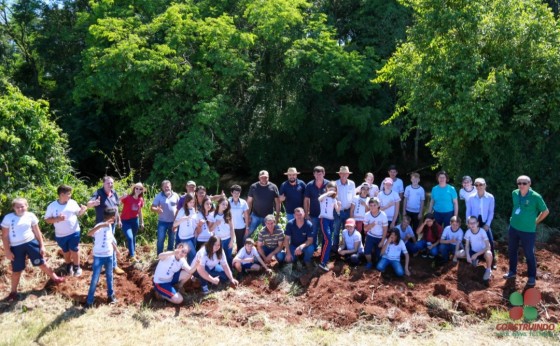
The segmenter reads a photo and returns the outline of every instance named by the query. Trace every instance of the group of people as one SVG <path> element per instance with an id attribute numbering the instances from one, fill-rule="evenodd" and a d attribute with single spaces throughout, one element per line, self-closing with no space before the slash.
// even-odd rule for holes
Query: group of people
<path id="1" fill-rule="evenodd" d="M 317 165 L 313 170 L 314 179 L 307 183 L 298 179 L 299 172 L 293 166 L 286 171 L 287 180 L 278 187 L 270 181 L 268 171 L 259 171 L 259 180 L 250 186 L 247 199 L 240 198 L 242 190 L 239 185 L 231 185 L 229 198 L 224 195 L 209 196 L 204 187 L 188 181 L 182 196 L 172 190 L 171 181 L 164 180 L 149 209 L 158 214 L 157 237 L 157 253 L 159 261 L 153 277 L 154 288 L 158 295 L 175 304 L 181 304 L 183 297 L 175 288 L 195 276 L 201 283 L 202 293 L 207 294 L 210 286 L 224 281 L 236 286 L 240 276 L 249 271 L 269 270 L 273 261 L 290 264 L 300 259 L 307 268 L 314 268 L 313 255 L 317 250 L 320 255 L 318 266 L 322 271 L 329 271 L 331 252 L 356 265 L 364 262 L 366 269 L 376 268 L 383 273 L 390 265 L 396 276 L 410 275 L 409 265 L 410 255 L 434 258 L 439 264 L 464 258 L 475 266 L 483 259 L 486 267 L 483 280 L 489 280 L 495 264 L 495 259 L 491 226 L 494 214 L 494 197 L 486 191 L 486 181 L 482 178 L 472 179 L 465 175 L 459 194 L 448 182 L 448 174 L 442 171 L 436 174 L 438 184 L 432 188 L 429 206 L 425 208 L 426 193 L 420 184 L 420 176 L 416 172 L 410 175 L 411 184 L 405 188 L 395 166 L 388 167 L 388 176 L 377 187 L 372 173 L 367 173 L 362 184 L 357 186 L 349 177 L 352 173 L 346 165 L 339 168 L 337 181 L 325 180 L 325 169 Z M 123 274 L 116 257 L 115 226 L 122 227 L 130 260 L 134 263 L 137 231 L 143 227 L 144 187 L 141 183 L 134 184 L 129 193 L 119 197 L 113 186 L 112 177 L 104 177 L 103 184 L 84 206 L 71 199 L 72 188 L 62 184 L 58 189 L 58 199 L 49 205 L 44 217 L 46 222 L 55 226 L 55 238 L 63 253 L 67 275 L 80 276 L 82 272 L 79 255 L 80 233 L 78 218 L 89 208 L 96 208 L 96 225 L 87 233 L 94 238 L 92 276 L 86 304 L 91 307 L 101 271 L 105 266 L 108 302 L 116 302 L 113 286 L 113 274 Z M 17 299 L 17 285 L 27 257 L 49 275 L 55 283 L 64 281 L 43 262 L 44 246 L 36 215 L 27 211 L 27 200 L 18 197 L 12 204 L 14 212 L 6 216 L 2 222 L 5 256 L 12 261 L 12 285 L 9 300 Z M 530 188 L 531 180 L 526 175 L 517 179 L 518 189 L 513 192 L 513 207 L 509 231 L 509 270 L 506 279 L 515 279 L 517 272 L 517 249 L 521 243 L 528 265 L 528 285 L 536 285 L 536 260 L 534 254 L 536 225 L 548 215 L 548 210 L 541 196 Z M 461 228 L 458 198 L 465 201 L 467 227 L 466 233 Z M 283 230 L 279 225 L 282 203 L 286 214 L 287 222 Z M 165 238 L 168 249 L 164 252 Z"/>

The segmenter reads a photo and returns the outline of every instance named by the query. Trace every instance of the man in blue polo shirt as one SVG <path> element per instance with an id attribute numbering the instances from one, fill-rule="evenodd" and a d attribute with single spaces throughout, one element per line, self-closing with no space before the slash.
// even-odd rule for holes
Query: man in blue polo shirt
<path id="1" fill-rule="evenodd" d="M 315 243 L 316 233 L 314 233 L 311 222 L 305 219 L 305 214 L 303 208 L 299 207 L 294 209 L 294 216 L 295 218 L 287 223 L 285 232 L 284 245 L 286 254 L 285 261 L 288 263 L 295 262 L 298 256 L 303 256 L 303 260 L 307 268 L 312 268 L 312 258 L 315 248 Z"/>
<path id="2" fill-rule="evenodd" d="M 310 220 L 313 226 L 313 233 L 318 234 L 317 229 L 318 231 L 320 208 L 320 203 L 318 199 L 320 195 L 326 192 L 326 186 L 330 180 L 324 179 L 325 173 L 324 167 L 320 166 L 316 166 L 313 171 L 314 179 L 306 185 L 304 203 L 304 209 L 307 220 Z M 318 242 L 323 242 L 321 231 L 315 242 L 318 247 Z"/>
<path id="3" fill-rule="evenodd" d="M 285 203 L 284 204 L 286 215 L 288 221 L 294 219 L 294 210 L 299 207 L 303 207 L 303 204 L 306 184 L 301 180 L 297 179 L 297 175 L 300 174 L 295 167 L 290 167 L 284 174 L 288 176 L 288 180 L 282 183 L 279 190 L 280 196 L 280 201 Z"/>

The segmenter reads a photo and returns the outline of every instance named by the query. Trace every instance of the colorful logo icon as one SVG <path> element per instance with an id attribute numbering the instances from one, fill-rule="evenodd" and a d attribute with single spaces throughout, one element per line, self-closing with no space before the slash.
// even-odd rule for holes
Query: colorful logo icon
<path id="1" fill-rule="evenodd" d="M 509 314 L 510 318 L 514 320 L 518 320 L 523 319 L 527 321 L 535 321 L 538 317 L 538 312 L 536 307 L 541 300 L 541 292 L 535 288 L 531 288 L 527 289 L 523 295 L 518 292 L 514 292 L 510 295 L 509 300 L 513 307 L 509 310 Z"/>

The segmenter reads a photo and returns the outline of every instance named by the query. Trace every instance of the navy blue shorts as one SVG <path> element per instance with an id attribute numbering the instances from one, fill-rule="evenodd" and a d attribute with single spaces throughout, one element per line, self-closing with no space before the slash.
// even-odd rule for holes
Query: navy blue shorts
<path id="1" fill-rule="evenodd" d="M 14 255 L 14 259 L 12 262 L 12 272 L 20 272 L 24 270 L 26 266 L 26 257 L 29 257 L 33 266 L 39 266 L 45 263 L 43 256 L 40 253 L 40 247 L 38 242 L 35 238 L 33 240 L 23 244 L 16 246 L 11 246 L 10 249 Z"/>
<path id="2" fill-rule="evenodd" d="M 251 263 L 242 263 L 242 269 L 248 270 L 252 268 L 251 267 L 255 264 L 259 264 L 258 263 L 254 263 L 255 262 Z"/>
<path id="3" fill-rule="evenodd" d="M 55 237 L 57 243 L 64 253 L 68 252 L 69 251 L 78 252 L 79 248 L 80 238 L 80 232 L 76 232 L 72 234 L 67 236 L 61 237 Z"/>
<path id="4" fill-rule="evenodd" d="M 171 299 L 177 292 L 174 286 L 176 284 L 179 282 L 179 278 L 182 271 L 183 270 L 180 270 L 174 274 L 171 282 L 165 283 L 155 283 L 154 281 L 154 288 L 157 292 L 163 296 L 168 298 Z"/>

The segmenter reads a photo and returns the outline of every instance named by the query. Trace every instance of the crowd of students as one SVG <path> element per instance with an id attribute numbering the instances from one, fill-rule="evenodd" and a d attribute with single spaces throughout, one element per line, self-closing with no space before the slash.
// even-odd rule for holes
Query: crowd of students
<path id="1" fill-rule="evenodd" d="M 331 252 L 355 266 L 363 264 L 367 270 L 375 268 L 382 273 L 390 266 L 397 277 L 411 275 L 409 267 L 410 257 L 419 256 L 432 259 L 439 265 L 464 258 L 475 267 L 483 259 L 486 269 L 482 279 L 488 282 L 496 265 L 491 227 L 494 211 L 494 197 L 486 191 L 486 183 L 483 178 L 477 178 L 473 186 L 471 177 L 465 176 L 459 196 L 465 200 L 467 231 L 463 231 L 458 213 L 458 194 L 449 184 L 446 172 L 437 173 L 438 184 L 432 190 L 428 211 L 424 215 L 426 195 L 417 173 L 411 173 L 411 184 L 404 189 L 395 168 L 391 166 L 380 190 L 373 182 L 373 173 L 366 174 L 364 182 L 357 187 L 348 177 L 352 173 L 345 165 L 337 172 L 341 179 L 330 182 L 323 178 L 324 167 L 314 167 L 314 180 L 306 184 L 293 177 L 300 173 L 293 167 L 286 172 L 288 179 L 279 189 L 268 181 L 268 172 L 260 171 L 259 182 L 252 185 L 247 200 L 240 198 L 241 186 L 233 185 L 230 189 L 231 197 L 207 195 L 205 188 L 190 181 L 185 185 L 185 193 L 180 196 L 172 190 L 170 181 L 165 180 L 149 209 L 158 214 L 157 245 L 158 263 L 153 277 L 154 289 L 158 295 L 174 304 L 179 304 L 184 300 L 178 288 L 193 276 L 200 281 L 202 294 L 210 293 L 209 285 L 218 285 L 221 281 L 236 286 L 240 277 L 247 272 L 265 270 L 270 272 L 272 262 L 291 263 L 301 260 L 307 269 L 314 269 L 313 254 L 319 250 L 318 268 L 329 272 Z M 103 266 L 106 274 L 108 303 L 117 302 L 113 287 L 113 275 L 125 273 L 118 267 L 115 226 L 122 227 L 131 263 L 137 261 L 135 249 L 137 232 L 143 227 L 144 186 L 140 183 L 133 184 L 129 193 L 119 197 L 113 187 L 113 179 L 105 176 L 102 186 L 84 206 L 71 199 L 72 188 L 62 184 L 58 189 L 58 199 L 49 205 L 44 217 L 46 222 L 55 226 L 55 238 L 63 253 L 66 275 L 82 276 L 79 257 L 80 229 L 78 218 L 89 208 L 96 208 L 96 224 L 87 234 L 94 240 L 92 276 L 86 306 L 92 307 L 98 282 Z M 44 244 L 37 217 L 27 210 L 28 206 L 26 199 L 16 198 L 12 204 L 14 212 L 6 215 L 2 222 L 4 250 L 7 258 L 12 261 L 12 285 L 8 300 L 18 300 L 17 288 L 27 257 L 56 283 L 64 281 L 44 261 Z M 283 230 L 278 223 L 280 202 L 284 203 L 288 221 Z M 530 202 L 523 200 L 512 214 L 513 221 Z M 511 268 L 517 268 L 510 257 L 510 271 L 506 278 L 516 277 Z M 537 221 L 544 219 L 543 206 L 539 204 Z M 252 234 L 259 225 L 263 225 L 256 237 Z M 162 251 L 167 237 L 167 251 Z M 517 250 L 519 243 L 509 245 Z M 268 213 L 263 218 L 256 213 Z"/>

